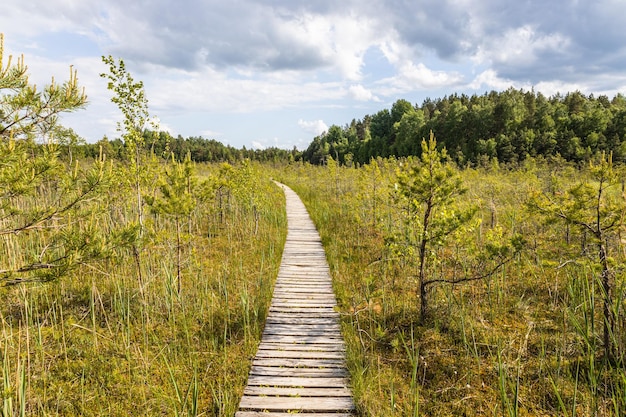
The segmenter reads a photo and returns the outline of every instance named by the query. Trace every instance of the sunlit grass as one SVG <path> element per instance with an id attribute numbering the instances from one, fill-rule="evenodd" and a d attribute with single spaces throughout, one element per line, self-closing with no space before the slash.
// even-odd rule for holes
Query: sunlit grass
<path id="1" fill-rule="evenodd" d="M 377 187 L 372 186 L 374 168 L 317 167 L 294 164 L 280 178 L 300 194 L 320 231 L 327 254 L 343 319 L 343 329 L 348 347 L 348 360 L 357 407 L 363 416 L 445 416 L 472 415 L 515 416 L 554 415 L 571 416 L 622 415 L 624 411 L 624 369 L 603 360 L 601 299 L 597 271 L 579 253 L 584 236 L 530 214 L 524 206 L 529 190 L 549 183 L 553 170 L 549 167 L 532 165 L 511 171 L 491 167 L 479 170 L 468 169 L 461 172 L 469 191 L 460 204 L 478 204 L 480 224 L 470 234 L 437 252 L 437 257 L 447 257 L 481 244 L 496 227 L 506 236 L 521 233 L 527 243 L 524 252 L 502 270 L 487 279 L 457 286 L 440 286 L 434 289 L 432 320 L 419 324 L 419 296 L 417 292 L 415 260 L 388 252 L 384 237 L 399 217 L 389 196 L 398 162 L 378 160 Z M 577 181 L 583 173 L 572 169 L 559 169 L 561 182 Z M 615 314 L 624 323 L 624 301 L 618 297 Z M 623 292 L 623 271 L 618 268 L 616 278 L 619 295 Z M 615 250 L 615 266 L 624 261 L 622 250 Z M 618 346 L 623 335 L 615 335 L 614 342 Z"/>
<path id="2" fill-rule="evenodd" d="M 2 415 L 125 416 L 131 415 L 230 416 L 234 414 L 247 379 L 249 364 L 259 340 L 280 260 L 286 229 L 283 192 L 253 167 L 246 184 L 230 184 L 232 193 L 220 216 L 213 200 L 200 204 L 187 220 L 181 258 L 181 292 L 177 290 L 178 249 L 172 219 L 151 215 L 146 219 L 147 237 L 140 248 L 143 282 L 139 282 L 132 249 L 121 247 L 112 256 L 80 267 L 68 276 L 47 284 L 24 284 L 0 288 L 0 342 L 2 393 Z M 104 216 L 92 220 L 102 234 L 134 218 L 132 197 L 125 197 L 124 190 L 114 189 Z M 40 250 L 35 237 L 24 235 L 4 236 L 0 248 L 4 263 L 10 264 L 30 250 Z M 203 178 L 216 174 L 218 167 L 203 167 Z M 248 187 L 254 194 L 236 195 L 238 187 Z"/>

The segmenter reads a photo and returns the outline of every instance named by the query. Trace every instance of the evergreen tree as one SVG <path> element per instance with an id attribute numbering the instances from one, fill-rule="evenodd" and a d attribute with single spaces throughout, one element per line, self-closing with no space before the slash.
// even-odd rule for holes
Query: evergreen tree
<path id="1" fill-rule="evenodd" d="M 89 170 L 83 171 L 77 163 L 65 165 L 59 157 L 59 147 L 54 139 L 54 132 L 66 132 L 58 122 L 58 115 L 82 108 L 87 104 L 86 96 L 78 84 L 76 72 L 70 68 L 69 80 L 61 85 L 53 81 L 40 90 L 28 80 L 27 68 L 22 57 L 15 63 L 9 55 L 5 65 L 3 50 L 3 38 L 0 34 L 0 236 L 4 237 L 0 249 L 15 252 L 20 256 L 11 256 L 12 263 L 5 262 L 6 257 L 0 257 L 0 284 L 13 284 L 32 281 L 51 281 L 67 274 L 80 265 L 102 256 L 106 250 L 106 238 L 98 234 L 90 221 L 81 224 L 78 220 L 96 216 L 99 210 L 100 193 L 110 177 L 103 158 L 99 158 Z"/>

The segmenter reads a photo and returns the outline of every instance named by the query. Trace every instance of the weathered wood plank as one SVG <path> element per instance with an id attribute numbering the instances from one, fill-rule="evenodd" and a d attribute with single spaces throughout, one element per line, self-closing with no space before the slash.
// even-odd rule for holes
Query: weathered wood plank
<path id="1" fill-rule="evenodd" d="M 257 351 L 255 358 L 255 360 L 263 358 L 283 358 L 306 359 L 335 359 L 344 361 L 345 356 L 342 351 L 299 351 L 277 350 L 262 350 Z"/>
<path id="2" fill-rule="evenodd" d="M 326 338 L 341 339 L 342 337 L 340 331 L 336 330 L 304 330 L 304 329 L 299 332 L 294 330 L 276 329 L 266 328 L 264 332 L 263 331 L 263 336 L 278 336 L 293 337 L 297 339 L 306 338 L 308 339 L 313 337 L 318 338 Z"/>
<path id="3" fill-rule="evenodd" d="M 311 312 L 298 313 L 290 311 L 284 312 L 275 311 L 270 317 L 282 317 L 305 318 L 327 318 L 338 319 L 340 314 L 333 309 L 328 311 L 322 312 L 313 312 L 317 314 L 310 314 Z"/>
<path id="4" fill-rule="evenodd" d="M 339 397 L 269 397 L 247 396 L 244 395 L 240 403 L 240 409 L 252 409 L 274 411 L 290 410 L 297 411 L 347 411 L 355 409 L 351 398 Z"/>
<path id="5" fill-rule="evenodd" d="M 275 342 L 262 341 L 259 346 L 259 350 L 272 350 L 295 351 L 324 352 L 341 352 L 345 351 L 345 347 L 343 344 L 335 343 L 331 344 L 327 343 L 310 344 L 299 344 Z"/>
<path id="6" fill-rule="evenodd" d="M 290 387 L 266 387 L 248 386 L 244 391 L 244 395 L 253 396 L 288 396 L 311 397 L 351 397 L 351 391 L 346 388 L 312 388 Z"/>
<path id="7" fill-rule="evenodd" d="M 271 304 L 276 306 L 284 304 L 287 305 L 294 305 L 310 307 L 328 307 L 333 308 L 336 306 L 336 302 L 334 298 L 326 297 L 309 298 L 305 297 L 292 297 L 278 296 L 273 300 Z"/>
<path id="8" fill-rule="evenodd" d="M 282 368 L 263 366 L 257 366 L 253 364 L 249 375 L 285 377 L 303 377 L 326 378 L 336 378 L 347 377 L 349 372 L 344 368 Z"/>
<path id="9" fill-rule="evenodd" d="M 281 335 L 265 334 L 263 337 L 266 342 L 290 343 L 295 344 L 339 344 L 343 345 L 343 339 L 340 337 L 312 336 L 299 336 Z"/>
<path id="10" fill-rule="evenodd" d="M 337 313 L 335 307 L 327 306 L 318 306 L 310 305 L 308 306 L 304 305 L 292 306 L 285 304 L 278 304 L 270 305 L 270 313 L 274 312 L 287 314 L 287 313 L 296 315 L 297 314 L 307 314 L 311 316 L 314 316 L 318 314 L 328 314 Z"/>
<path id="11" fill-rule="evenodd" d="M 266 320 L 266 324 L 283 324 L 306 325 L 335 325 L 339 326 L 339 323 L 337 319 L 333 317 L 324 318 L 318 317 L 297 317 L 285 316 L 281 317 L 273 316 L 269 316 Z"/>
<path id="12" fill-rule="evenodd" d="M 254 411 L 238 411 L 235 415 L 235 417 L 292 417 L 295 415 L 290 412 L 276 412 Z M 354 415 L 351 413 L 305 413 L 298 413 L 296 417 L 351 417 Z"/>
<path id="13" fill-rule="evenodd" d="M 291 387 L 328 388 L 339 387 L 346 388 L 348 385 L 348 380 L 345 378 L 340 378 L 334 377 L 330 378 L 308 377 L 285 377 L 258 375 L 250 375 L 248 381 L 248 386 L 260 386 L 283 387 Z"/>
<path id="14" fill-rule="evenodd" d="M 253 362 L 253 366 L 274 367 L 306 368 L 345 368 L 345 361 L 338 359 L 327 359 L 313 358 L 309 359 L 297 358 L 262 358 L 256 357 Z"/>
<path id="15" fill-rule="evenodd" d="M 340 333 L 340 328 L 338 323 L 324 323 L 320 324 L 308 323 L 279 323 L 271 322 L 266 324 L 265 331 L 282 332 L 294 332 L 299 333 L 303 332 L 310 335 L 310 332 L 327 332 Z"/>

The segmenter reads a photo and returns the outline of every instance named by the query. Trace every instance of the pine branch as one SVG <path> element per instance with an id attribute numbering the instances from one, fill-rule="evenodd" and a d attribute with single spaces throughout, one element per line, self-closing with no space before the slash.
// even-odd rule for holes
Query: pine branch
<path id="1" fill-rule="evenodd" d="M 501 268 L 505 265 L 513 260 L 515 258 L 512 256 L 500 260 L 500 262 L 490 270 L 484 274 L 473 276 L 466 276 L 461 278 L 455 279 L 439 279 L 429 280 L 425 281 L 423 285 L 427 287 L 434 284 L 448 284 L 453 285 L 475 281 L 483 280 L 490 277 L 496 273 Z"/>

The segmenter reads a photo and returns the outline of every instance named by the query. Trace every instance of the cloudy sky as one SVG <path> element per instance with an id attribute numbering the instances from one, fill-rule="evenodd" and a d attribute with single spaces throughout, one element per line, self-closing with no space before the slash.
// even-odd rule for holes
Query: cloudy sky
<path id="1" fill-rule="evenodd" d="M 101 60 L 102 54 L 122 58 L 135 79 L 144 81 L 151 115 L 159 118 L 162 128 L 176 135 L 209 137 L 237 147 L 305 148 L 312 139 L 333 124 L 341 125 L 388 107 L 400 97 L 416 103 L 454 93 L 480 93 L 512 87 L 552 94 L 576 90 L 596 94 L 626 93 L 626 0 L 341 0 L 4 0 L 0 20 L 0 30 L 5 36 L 5 54 L 24 55 L 33 82 L 40 84 L 67 79 L 70 65 L 78 70 L 79 82 L 85 87 L 90 103 L 88 108 L 64 118 L 64 122 L 88 141 L 117 137 L 116 123 L 121 118 L 99 74 L 108 70 Z"/>

